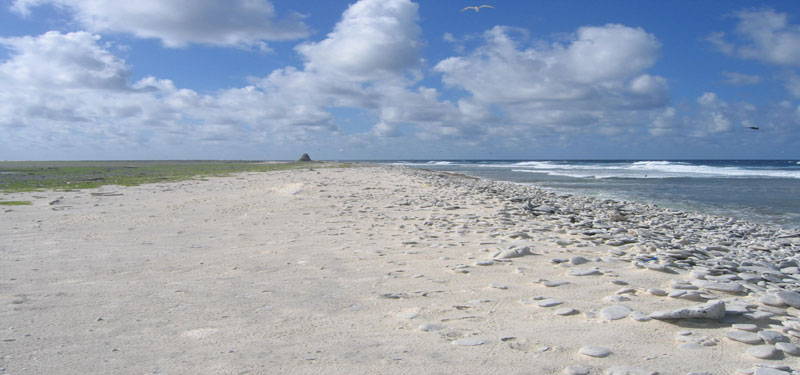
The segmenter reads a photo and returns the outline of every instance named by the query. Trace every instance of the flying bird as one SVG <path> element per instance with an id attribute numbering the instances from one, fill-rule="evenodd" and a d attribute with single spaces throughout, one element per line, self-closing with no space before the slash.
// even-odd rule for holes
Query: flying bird
<path id="1" fill-rule="evenodd" d="M 761 128 L 754 126 L 748 126 L 749 129 L 755 130 L 759 130 Z"/>
<path id="2" fill-rule="evenodd" d="M 481 8 L 489 8 L 496 9 L 496 8 L 490 5 L 482 5 L 478 6 L 470 6 L 466 7 L 459 11 L 459 12 L 463 12 L 470 9 L 474 9 L 477 13 Z"/>

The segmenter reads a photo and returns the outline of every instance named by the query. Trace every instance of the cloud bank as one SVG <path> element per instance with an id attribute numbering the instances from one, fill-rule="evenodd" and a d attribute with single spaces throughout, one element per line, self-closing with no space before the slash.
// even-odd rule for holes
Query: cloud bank
<path id="1" fill-rule="evenodd" d="M 226 10 L 214 9 L 215 2 L 200 1 L 184 4 L 190 11 L 176 25 L 166 25 L 156 15 L 171 5 L 147 1 L 123 5 L 96 0 L 17 0 L 12 6 L 23 15 L 46 3 L 69 10 L 89 30 L 70 33 L 53 31 L 37 36 L 0 38 L 0 47 L 7 50 L 9 58 L 0 62 L 0 129 L 6 134 L 0 146 L 12 153 L 16 144 L 28 149 L 59 150 L 67 155 L 94 149 L 98 156 L 116 149 L 132 150 L 129 157 L 177 157 L 191 150 L 206 156 L 203 150 L 240 148 L 285 150 L 310 146 L 361 149 L 407 155 L 421 149 L 451 152 L 488 146 L 521 150 L 546 143 L 605 139 L 692 138 L 699 139 L 733 133 L 751 124 L 776 129 L 800 124 L 800 107 L 790 102 L 760 109 L 745 102 L 729 103 L 710 91 L 679 105 L 670 102 L 668 79 L 651 72 L 661 57 L 661 41 L 643 29 L 617 24 L 583 26 L 556 40 L 532 40 L 524 29 L 498 25 L 478 35 L 445 35 L 457 47 L 452 56 L 427 65 L 421 57 L 425 43 L 419 23 L 419 5 L 409 0 L 362 0 L 350 5 L 329 34 L 295 45 L 301 66 L 286 66 L 261 77 L 253 77 L 248 86 L 203 93 L 177 86 L 167 78 L 147 77 L 132 82 L 132 69 L 100 35 L 104 32 L 123 32 L 162 40 L 167 47 L 197 43 L 237 46 L 305 36 L 308 28 L 298 20 L 276 20 L 272 5 L 264 0 L 234 1 Z M 783 55 L 793 51 L 771 51 L 793 36 L 796 28 L 772 11 L 757 13 L 739 13 L 738 39 L 732 43 L 724 33 L 710 39 L 730 54 L 750 60 L 757 49 L 766 63 L 793 66 Z M 260 15 L 265 21 L 254 34 L 243 33 L 252 18 L 234 27 L 222 21 L 211 26 L 219 35 L 189 33 L 209 14 L 218 11 L 236 18 L 241 11 Z M 759 84 L 761 76 L 723 72 L 728 83 L 739 85 Z M 111 20 L 143 13 L 140 22 L 117 27 Z M 800 78 L 787 72 L 787 87 L 800 97 Z M 468 38 L 474 46 L 467 50 L 459 40 Z M 292 27 L 273 31 L 282 22 L 289 22 Z M 422 84 L 440 80 L 442 89 Z M 356 124 L 343 120 L 347 117 L 358 117 Z"/>
<path id="2" fill-rule="evenodd" d="M 68 12 L 75 21 L 93 33 L 128 33 L 140 38 L 158 38 L 166 47 L 184 47 L 192 43 L 228 46 L 255 46 L 266 48 L 265 41 L 288 40 L 306 37 L 309 33 L 308 27 L 303 23 L 300 15 L 295 14 L 283 19 L 277 19 L 274 7 L 268 0 L 235 0 L 221 1 L 199 0 L 174 0 L 168 1 L 154 0 L 121 1 L 109 0 L 14 0 L 11 9 L 17 13 L 26 16 L 31 14 L 34 8 L 45 5 L 50 5 Z"/>

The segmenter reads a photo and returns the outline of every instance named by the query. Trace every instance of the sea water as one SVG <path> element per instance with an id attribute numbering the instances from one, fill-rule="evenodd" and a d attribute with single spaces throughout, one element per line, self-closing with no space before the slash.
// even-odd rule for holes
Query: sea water
<path id="1" fill-rule="evenodd" d="M 534 185 L 548 190 L 592 196 L 607 199 L 624 200 L 657 205 L 661 207 L 731 217 L 749 221 L 776 225 L 786 228 L 800 228 L 800 162 L 793 160 L 693 160 L 689 161 L 571 160 L 564 161 L 546 160 L 531 161 L 517 160 L 451 160 L 445 161 L 425 160 L 421 161 L 394 161 L 389 163 L 435 170 L 458 172 L 484 178 Z"/>

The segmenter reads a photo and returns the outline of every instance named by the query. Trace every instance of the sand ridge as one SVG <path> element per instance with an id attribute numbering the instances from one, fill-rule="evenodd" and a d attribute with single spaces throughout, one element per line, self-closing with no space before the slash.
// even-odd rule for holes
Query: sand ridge
<path id="1" fill-rule="evenodd" d="M 8 199 L 32 199 L 34 205 L 4 209 L 0 217 L 0 307 L 0 367 L 8 374 L 140 374 L 409 373 L 510 373 L 529 374 L 586 373 L 734 374 L 739 369 L 761 371 L 760 363 L 798 369 L 797 358 L 783 352 L 763 361 L 745 353 L 753 346 L 724 337 L 734 323 L 749 322 L 764 330 L 799 315 L 798 310 L 777 302 L 774 307 L 757 302 L 766 292 L 728 292 L 694 288 L 695 298 L 667 297 L 695 279 L 685 269 L 655 262 L 640 263 L 633 251 L 638 244 L 608 245 L 618 238 L 596 241 L 557 222 L 547 221 L 523 200 L 509 199 L 519 188 L 440 173 L 381 166 L 238 174 L 230 177 L 122 188 L 114 186 L 75 192 L 13 193 Z M 700 319 L 665 321 L 646 318 L 651 312 L 691 307 L 713 299 L 739 300 L 749 314 L 774 309 L 772 316 L 753 319 L 728 316 L 730 321 Z M 500 252 L 528 248 L 524 256 L 502 259 Z M 561 303 L 539 306 L 550 299 Z"/>

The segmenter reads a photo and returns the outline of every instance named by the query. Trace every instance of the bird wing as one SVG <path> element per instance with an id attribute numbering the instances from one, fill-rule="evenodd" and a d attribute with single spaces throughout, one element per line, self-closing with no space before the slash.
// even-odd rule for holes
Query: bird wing
<path id="1" fill-rule="evenodd" d="M 482 8 L 486 7 L 489 8 L 496 9 L 496 8 L 490 5 L 481 5 L 479 6 L 478 7 L 478 8 Z"/>
<path id="2" fill-rule="evenodd" d="M 459 11 L 460 12 L 462 12 L 469 9 L 473 9 L 474 8 L 477 12 L 477 7 L 471 6 L 467 6 L 469 7 L 466 7 Z"/>

